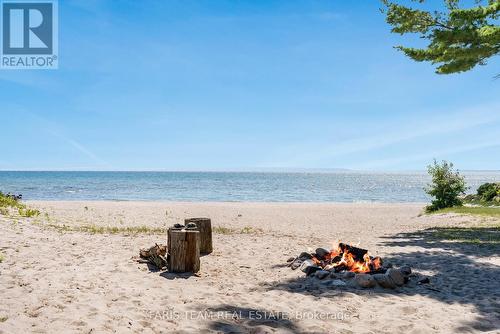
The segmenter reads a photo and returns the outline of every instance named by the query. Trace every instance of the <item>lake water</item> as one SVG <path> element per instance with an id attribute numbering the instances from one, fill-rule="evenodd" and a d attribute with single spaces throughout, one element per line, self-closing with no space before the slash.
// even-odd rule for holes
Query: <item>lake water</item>
<path id="1" fill-rule="evenodd" d="M 223 172 L 14 172 L 2 171 L 0 175 L 0 192 L 22 194 L 24 199 L 33 200 L 156 200 L 179 201 L 245 201 L 260 202 L 264 201 L 285 202 L 424 202 L 429 200 L 423 189 L 430 180 L 429 176 L 424 172 L 406 173 L 337 172 L 325 173 Z M 500 181 L 500 171 L 496 172 L 464 172 L 471 193 L 483 182 Z"/>

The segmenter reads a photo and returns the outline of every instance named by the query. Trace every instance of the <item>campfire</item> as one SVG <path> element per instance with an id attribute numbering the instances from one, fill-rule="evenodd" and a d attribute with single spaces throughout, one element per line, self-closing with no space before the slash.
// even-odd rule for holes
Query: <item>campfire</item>
<path id="1" fill-rule="evenodd" d="M 339 242 L 339 246 L 329 251 L 323 248 L 317 248 L 314 253 L 307 252 L 303 252 L 298 256 L 288 260 L 290 266 L 293 271 L 299 268 L 308 276 L 313 276 L 319 279 L 331 278 L 335 280 L 335 285 L 353 285 L 365 288 L 369 288 L 379 286 L 386 288 L 394 288 L 402 285 L 408 282 L 411 271 L 410 266 L 403 266 L 398 269 L 394 268 L 389 264 L 385 265 L 380 257 L 374 257 L 369 254 L 367 250 Z"/>
<path id="2" fill-rule="evenodd" d="M 382 264 L 382 259 L 379 257 L 373 257 L 369 256 L 368 251 L 360 248 L 355 247 L 342 243 L 340 243 L 337 249 L 332 250 L 325 254 L 323 249 L 317 249 L 316 253 L 311 255 L 311 260 L 319 267 L 325 270 L 333 270 L 336 272 L 345 271 L 349 271 L 357 273 L 370 273 L 377 272 L 383 269 Z"/>

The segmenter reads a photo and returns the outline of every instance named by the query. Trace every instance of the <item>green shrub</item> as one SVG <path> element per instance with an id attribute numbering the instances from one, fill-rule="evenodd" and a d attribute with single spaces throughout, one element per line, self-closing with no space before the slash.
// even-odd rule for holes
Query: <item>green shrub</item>
<path id="1" fill-rule="evenodd" d="M 500 195 L 500 183 L 485 183 L 478 187 L 477 192 L 477 194 L 482 201 L 491 201 L 493 200 L 495 196 Z"/>
<path id="2" fill-rule="evenodd" d="M 462 205 L 462 201 L 459 196 L 465 193 L 466 187 L 464 177 L 459 174 L 459 172 L 453 169 L 453 164 L 443 160 L 440 165 L 435 159 L 433 165 L 428 165 L 428 172 L 432 178 L 432 182 L 425 191 L 434 198 L 429 206 L 426 207 L 426 211 L 430 212 L 445 208 Z"/>

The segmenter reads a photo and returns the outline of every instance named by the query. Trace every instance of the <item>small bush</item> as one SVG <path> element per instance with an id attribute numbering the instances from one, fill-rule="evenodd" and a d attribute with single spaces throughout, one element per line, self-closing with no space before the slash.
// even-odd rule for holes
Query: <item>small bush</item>
<path id="1" fill-rule="evenodd" d="M 430 205 L 426 207 L 426 211 L 430 212 L 449 207 L 460 206 L 463 204 L 459 196 L 464 194 L 466 189 L 465 181 L 463 176 L 453 169 L 453 164 L 443 160 L 440 165 L 435 159 L 433 165 L 428 165 L 428 172 L 432 178 L 432 182 L 425 191 L 430 195 L 435 198 Z"/>
<path id="2" fill-rule="evenodd" d="M 482 201 L 492 201 L 495 197 L 496 196 L 500 195 L 500 183 L 485 183 L 478 187 L 477 192 L 477 194 Z"/>

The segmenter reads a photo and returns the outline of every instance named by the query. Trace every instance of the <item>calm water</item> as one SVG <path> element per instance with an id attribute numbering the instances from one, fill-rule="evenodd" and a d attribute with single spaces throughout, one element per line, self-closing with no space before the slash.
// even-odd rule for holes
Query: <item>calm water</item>
<path id="1" fill-rule="evenodd" d="M 159 200 L 182 201 L 233 201 L 342 202 L 374 201 L 379 202 L 421 202 L 429 200 L 423 189 L 430 180 L 426 173 L 376 173 L 354 172 L 312 173 L 267 173 L 233 172 L 0 172 L 0 191 L 23 194 L 24 199 L 41 200 Z M 483 182 L 500 181 L 500 172 L 463 172 L 472 192 Z"/>

